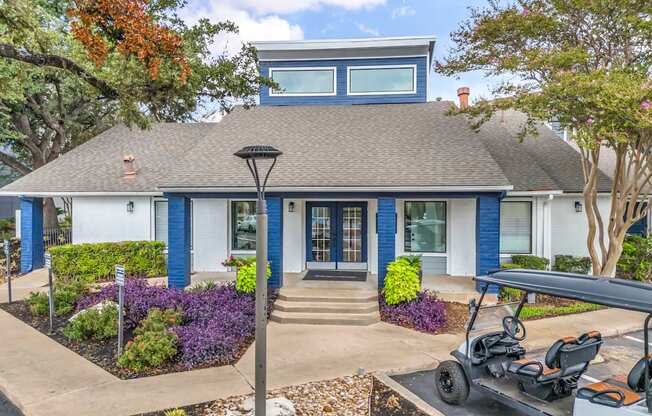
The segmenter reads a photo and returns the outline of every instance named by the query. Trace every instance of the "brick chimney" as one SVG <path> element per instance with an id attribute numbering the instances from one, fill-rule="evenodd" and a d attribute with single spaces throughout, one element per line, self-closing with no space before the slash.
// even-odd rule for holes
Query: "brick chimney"
<path id="1" fill-rule="evenodd" d="M 461 87 L 457 89 L 457 94 L 459 101 L 459 105 L 460 109 L 464 109 L 468 107 L 469 106 L 469 102 L 470 88 L 468 87 Z"/>
<path id="2" fill-rule="evenodd" d="M 130 177 L 134 176 L 137 172 L 136 166 L 135 163 L 135 156 L 130 154 L 123 156 L 123 173 L 124 177 Z"/>

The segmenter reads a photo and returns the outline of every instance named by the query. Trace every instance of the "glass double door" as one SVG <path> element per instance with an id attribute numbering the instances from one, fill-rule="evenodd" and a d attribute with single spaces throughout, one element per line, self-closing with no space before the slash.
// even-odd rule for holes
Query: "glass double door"
<path id="1" fill-rule="evenodd" d="M 307 202 L 307 228 L 307 245 L 306 255 L 307 267 L 311 269 L 339 269 L 350 270 L 367 269 L 367 204 L 363 202 Z"/>

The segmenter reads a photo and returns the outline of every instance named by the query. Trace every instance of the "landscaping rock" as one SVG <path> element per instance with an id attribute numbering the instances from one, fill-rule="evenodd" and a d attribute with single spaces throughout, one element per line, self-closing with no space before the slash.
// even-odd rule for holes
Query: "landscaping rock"
<path id="1" fill-rule="evenodd" d="M 284 397 L 279 397 L 277 398 L 267 399 L 266 404 L 266 414 L 269 416 L 296 416 L 296 411 L 294 405 L 291 401 Z M 253 396 L 250 396 L 243 400 L 242 404 L 239 406 L 239 410 L 226 410 L 225 416 L 254 416 L 255 412 L 255 400 Z"/>
<path id="2" fill-rule="evenodd" d="M 97 304 L 86 309 L 84 309 L 76 313 L 69 318 L 69 322 L 73 321 L 79 316 L 90 310 L 97 310 L 100 312 L 106 308 L 112 306 L 117 307 L 117 303 L 112 301 L 106 300 Z"/>

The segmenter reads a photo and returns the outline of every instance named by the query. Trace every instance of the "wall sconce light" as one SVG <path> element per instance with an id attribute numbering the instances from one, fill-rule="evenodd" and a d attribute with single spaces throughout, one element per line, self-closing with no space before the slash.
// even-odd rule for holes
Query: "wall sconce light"
<path id="1" fill-rule="evenodd" d="M 295 202 L 291 202 L 293 201 L 289 202 L 288 207 L 288 211 L 291 213 L 295 212 Z"/>
<path id="2" fill-rule="evenodd" d="M 129 201 L 126 206 L 127 206 L 127 212 L 129 213 L 133 213 L 135 208 L 134 203 L 133 201 Z"/>
<path id="3" fill-rule="evenodd" d="M 575 209 L 575 212 L 580 213 L 583 211 L 583 207 L 581 202 L 579 201 L 575 201 L 574 205 Z"/>

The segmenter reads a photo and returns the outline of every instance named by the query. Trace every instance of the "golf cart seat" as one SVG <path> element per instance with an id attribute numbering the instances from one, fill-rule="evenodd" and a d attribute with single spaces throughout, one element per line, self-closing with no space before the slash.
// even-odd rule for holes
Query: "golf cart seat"
<path id="1" fill-rule="evenodd" d="M 544 364 L 539 361 L 526 358 L 512 362 L 507 371 L 519 379 L 519 388 L 524 392 L 540 399 L 550 401 L 570 395 L 577 386 L 577 382 L 581 376 L 587 369 L 591 361 L 596 357 L 603 341 L 600 332 L 592 331 L 577 337 L 564 337 L 555 342 L 546 353 Z"/>
<path id="2" fill-rule="evenodd" d="M 577 393 L 577 398 L 588 400 L 592 403 L 613 407 L 629 406 L 643 400 L 645 391 L 645 359 L 640 359 L 634 366 L 627 376 L 623 375 L 612 377 L 603 381 L 591 384 L 579 389 Z M 652 356 L 647 359 L 652 363 Z"/>

